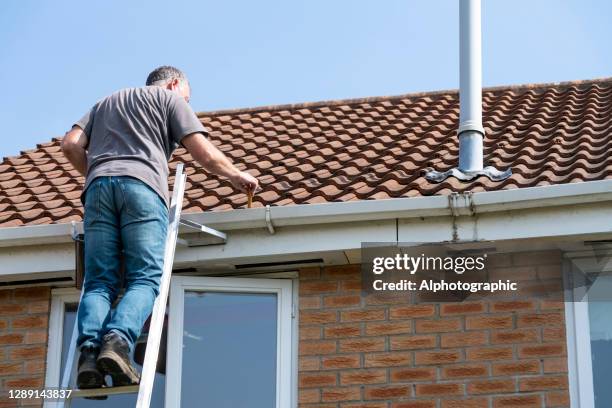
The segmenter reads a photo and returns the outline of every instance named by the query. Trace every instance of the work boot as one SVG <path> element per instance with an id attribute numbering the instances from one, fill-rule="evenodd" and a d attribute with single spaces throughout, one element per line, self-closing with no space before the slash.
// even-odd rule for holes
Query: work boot
<path id="1" fill-rule="evenodd" d="M 82 389 L 100 388 L 106 385 L 105 383 L 104 376 L 97 367 L 96 362 L 100 349 L 93 346 L 85 346 L 81 348 L 78 364 L 77 388 Z M 103 400 L 107 399 L 107 396 L 100 396 L 96 397 L 85 397 L 88 399 Z"/>
<path id="2" fill-rule="evenodd" d="M 140 379 L 138 371 L 132 366 L 129 355 L 129 345 L 121 336 L 113 332 L 109 332 L 104 335 L 101 349 L 96 362 L 98 369 L 104 374 L 110 375 L 114 386 L 121 386 L 138 384 Z"/>

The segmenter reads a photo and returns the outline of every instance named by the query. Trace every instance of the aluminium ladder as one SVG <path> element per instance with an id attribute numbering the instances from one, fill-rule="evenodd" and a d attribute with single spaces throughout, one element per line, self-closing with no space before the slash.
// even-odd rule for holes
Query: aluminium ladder
<path id="1" fill-rule="evenodd" d="M 163 270 L 161 278 L 159 292 L 152 311 L 140 383 L 135 385 L 74 390 L 67 399 L 58 401 L 54 407 L 64 408 L 66 402 L 79 397 L 98 397 L 121 394 L 138 393 L 136 408 L 149 408 L 153 389 L 155 374 L 161 339 L 165 312 L 169 289 L 176 245 L 178 237 L 179 225 L 198 230 L 200 232 L 212 237 L 215 243 L 224 243 L 227 237 L 224 233 L 188 220 L 181 220 L 181 211 L 185 187 L 186 176 L 183 172 L 183 163 L 178 163 L 176 171 L 176 175 L 169 213 L 169 226 L 166 239 Z M 60 389 L 69 390 L 71 373 L 74 368 L 78 330 L 78 321 L 75 320 Z M 85 286 L 85 273 L 79 302 L 80 306 Z"/>

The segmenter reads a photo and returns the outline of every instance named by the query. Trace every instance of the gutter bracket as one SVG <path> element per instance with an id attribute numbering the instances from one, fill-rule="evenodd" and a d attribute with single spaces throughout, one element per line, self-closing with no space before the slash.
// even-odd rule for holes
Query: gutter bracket
<path id="1" fill-rule="evenodd" d="M 275 234 L 275 229 L 272 223 L 271 216 L 271 210 L 270 205 L 266 205 L 265 210 L 265 219 L 266 225 L 268 230 L 271 235 Z"/>

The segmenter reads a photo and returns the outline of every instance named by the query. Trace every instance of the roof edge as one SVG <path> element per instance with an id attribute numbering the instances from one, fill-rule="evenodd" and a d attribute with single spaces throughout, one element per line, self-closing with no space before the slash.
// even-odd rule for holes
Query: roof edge
<path id="1" fill-rule="evenodd" d="M 329 106 L 348 105 L 412 98 L 418 98 L 430 96 L 438 96 L 458 93 L 459 89 L 445 89 L 447 90 L 426 91 L 395 95 L 379 96 L 355 98 L 328 100 L 287 104 L 269 105 L 265 105 L 253 107 L 235 108 L 207 111 L 199 111 L 195 113 L 199 118 L 224 115 L 232 115 L 246 113 L 254 113 L 271 111 L 294 110 L 304 108 L 312 108 Z M 592 79 L 555 82 L 537 83 L 506 85 L 499 85 L 483 88 L 483 92 L 493 92 L 503 90 L 525 90 L 556 87 L 563 88 L 574 86 L 582 86 L 587 85 L 612 83 L 612 77 L 601 77 Z"/>
<path id="2" fill-rule="evenodd" d="M 466 199 L 456 200 L 455 207 L 451 210 L 449 196 L 434 196 L 339 202 L 270 207 L 270 213 L 266 216 L 266 208 L 240 209 L 218 212 L 185 213 L 185 218 L 220 230 L 243 230 L 259 228 L 268 228 L 270 223 L 276 227 L 379 220 L 384 219 L 471 215 L 486 213 L 499 213 L 515 210 L 525 210 L 560 206 L 612 201 L 612 179 L 604 180 L 474 193 L 460 195 Z M 65 223 L 0 228 L 0 247 L 23 246 L 41 244 L 55 244 L 71 241 L 71 224 Z M 81 231 L 83 223 L 76 223 L 76 228 Z"/>

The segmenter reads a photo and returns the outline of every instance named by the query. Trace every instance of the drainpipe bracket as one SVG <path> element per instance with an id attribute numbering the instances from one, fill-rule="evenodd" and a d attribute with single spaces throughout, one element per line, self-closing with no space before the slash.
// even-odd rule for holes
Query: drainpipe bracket
<path id="1" fill-rule="evenodd" d="M 492 166 L 486 166 L 482 170 L 470 171 L 462 170 L 458 168 L 454 168 L 444 172 L 439 172 L 435 170 L 428 171 L 425 175 L 426 179 L 431 182 L 439 183 L 450 177 L 454 177 L 461 181 L 467 182 L 483 175 L 493 181 L 502 181 L 508 178 L 512 175 L 512 171 L 510 168 L 503 171 L 499 170 Z"/>

